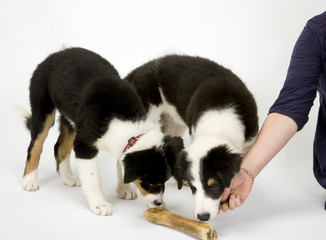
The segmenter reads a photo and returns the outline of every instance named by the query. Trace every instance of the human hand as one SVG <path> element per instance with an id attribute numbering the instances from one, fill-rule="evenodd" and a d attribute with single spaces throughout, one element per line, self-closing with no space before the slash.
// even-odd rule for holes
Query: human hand
<path id="1" fill-rule="evenodd" d="M 225 189 L 223 194 L 220 200 L 221 204 L 218 212 L 219 214 L 221 209 L 223 212 L 227 212 L 229 210 L 233 210 L 237 207 L 239 207 L 244 203 L 248 196 L 252 188 L 254 182 L 252 177 L 242 169 L 241 169 L 239 173 L 235 175 L 231 182 L 230 187 Z"/>

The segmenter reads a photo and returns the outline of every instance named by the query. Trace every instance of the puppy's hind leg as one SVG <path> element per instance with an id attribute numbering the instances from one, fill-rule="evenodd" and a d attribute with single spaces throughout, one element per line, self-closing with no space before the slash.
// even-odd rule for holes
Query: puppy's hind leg
<path id="1" fill-rule="evenodd" d="M 34 111 L 30 120 L 31 141 L 28 149 L 28 153 L 24 172 L 23 183 L 23 189 L 27 191 L 35 191 L 39 189 L 38 178 L 37 171 L 41 154 L 43 149 L 43 144 L 54 121 L 55 114 L 56 110 L 53 106 L 53 110 L 48 114 L 41 111 Z"/>
<path id="2" fill-rule="evenodd" d="M 73 147 L 73 143 L 75 138 L 76 133 L 75 131 L 67 120 L 62 115 L 60 118 L 60 134 L 54 148 L 57 167 L 57 171 L 63 183 L 68 186 L 80 186 L 80 181 L 78 177 L 73 176 L 70 165 L 70 155 Z"/>
<path id="3" fill-rule="evenodd" d="M 121 199 L 123 199 L 132 200 L 137 198 L 137 195 L 135 191 L 131 188 L 130 184 L 125 184 L 123 181 L 123 177 L 121 165 L 120 161 L 118 159 L 117 164 L 117 170 L 118 182 L 116 190 L 116 192 Z"/>

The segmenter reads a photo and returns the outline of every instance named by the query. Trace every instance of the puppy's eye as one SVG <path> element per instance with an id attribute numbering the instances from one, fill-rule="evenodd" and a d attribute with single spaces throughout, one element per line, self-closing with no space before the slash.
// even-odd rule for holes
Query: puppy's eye
<path id="1" fill-rule="evenodd" d="M 217 189 L 220 185 L 218 180 L 214 178 L 209 178 L 207 182 L 208 187 L 211 189 Z"/>
<path id="2" fill-rule="evenodd" d="M 145 183 L 144 181 L 144 185 L 147 185 L 148 187 L 155 188 L 161 187 L 163 185 L 160 183 L 157 184 L 153 183 Z"/>
<path id="3" fill-rule="evenodd" d="M 210 185 L 210 188 L 215 189 L 217 189 L 219 186 L 218 182 L 216 180 L 214 183 Z"/>

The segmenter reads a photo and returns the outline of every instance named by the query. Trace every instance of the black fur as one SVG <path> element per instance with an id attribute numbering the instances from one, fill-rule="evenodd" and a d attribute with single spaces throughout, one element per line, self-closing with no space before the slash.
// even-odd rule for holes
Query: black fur
<path id="1" fill-rule="evenodd" d="M 60 116 L 59 124 L 59 128 L 60 134 L 62 131 L 63 133 L 65 126 L 68 131 L 70 135 L 74 133 L 74 129 L 68 121 L 62 116 Z M 61 141 L 60 137 L 59 137 L 54 147 L 54 152 L 56 161 L 57 171 L 58 173 L 59 169 L 59 165 L 60 163 L 58 159 L 58 150 L 60 144 L 61 144 L 60 140 Z"/>
<path id="2" fill-rule="evenodd" d="M 186 181 L 190 182 L 190 181 L 192 178 L 191 174 L 189 170 L 190 166 L 190 163 L 188 159 L 187 158 L 187 154 L 185 151 L 181 151 L 178 156 L 175 165 L 174 177 L 177 181 L 179 191 L 182 187 L 185 180 Z"/>
<path id="3" fill-rule="evenodd" d="M 153 60 L 132 71 L 125 79 L 133 85 L 137 91 L 141 98 L 147 112 L 152 104 L 157 106 L 162 103 L 162 100 L 159 91 L 159 83 L 157 80 L 157 60 Z"/>
<path id="4" fill-rule="evenodd" d="M 155 185 L 159 184 L 162 185 L 171 177 L 174 171 L 175 160 L 178 154 L 183 148 L 183 140 L 179 137 L 173 137 L 165 136 L 163 146 L 159 148 L 154 148 L 146 150 L 128 153 L 123 160 L 125 168 L 124 183 L 129 183 L 139 179 L 146 184 L 151 185 Z"/>
<path id="5" fill-rule="evenodd" d="M 182 138 L 178 137 L 174 137 L 166 136 L 164 138 L 163 150 L 163 155 L 166 159 L 167 163 L 167 167 L 168 165 L 170 169 L 170 173 L 173 175 L 175 170 L 174 168 L 176 160 L 178 156 L 178 155 L 184 147 L 183 141 Z"/>
<path id="6" fill-rule="evenodd" d="M 229 70 L 210 60 L 198 57 L 170 55 L 149 62 L 137 68 L 124 79 L 133 84 L 141 98 L 148 111 L 150 105 L 158 105 L 162 103 L 158 87 L 162 90 L 164 95 L 169 103 L 175 106 L 180 116 L 189 128 L 189 132 L 196 125 L 199 118 L 203 112 L 209 109 L 220 108 L 231 105 L 235 106 L 242 121 L 245 127 L 245 138 L 247 140 L 255 136 L 258 130 L 258 126 L 257 109 L 255 101 L 252 95 L 241 80 Z"/>
<path id="7" fill-rule="evenodd" d="M 181 138 L 177 137 L 173 137 L 165 136 L 164 143 L 161 148 L 154 148 L 146 150 L 128 153 L 123 160 L 125 168 L 124 183 L 129 183 L 139 179 L 141 187 L 149 193 L 154 194 L 160 193 L 164 193 L 165 187 L 164 183 L 173 175 L 174 171 L 175 160 L 178 154 L 183 148 L 183 142 Z"/>
<path id="8" fill-rule="evenodd" d="M 152 179 L 154 184 L 161 183 L 165 183 L 167 173 L 165 168 L 166 164 L 166 159 L 162 155 L 158 149 L 153 148 L 151 149 L 129 153 L 128 153 L 123 160 L 125 168 L 124 183 L 129 183 L 141 178 L 146 177 L 151 172 L 156 172 L 156 176 Z"/>
<path id="9" fill-rule="evenodd" d="M 71 48 L 53 54 L 44 60 L 36 69 L 32 77 L 30 85 L 30 99 L 32 114 L 29 124 L 33 140 L 42 130 L 42 126 L 46 116 L 57 108 L 63 117 L 71 120 L 75 123 L 75 127 L 77 131 L 74 147 L 76 157 L 87 159 L 95 157 L 98 151 L 92 144 L 105 133 L 108 127 L 108 124 L 113 117 L 118 117 L 126 120 L 137 121 L 145 116 L 146 112 L 135 90 L 127 83 L 121 80 L 118 73 L 110 63 L 99 55 L 85 49 L 79 48 Z"/>
<path id="10" fill-rule="evenodd" d="M 225 188 L 230 187 L 230 183 L 235 174 L 240 171 L 240 166 L 242 159 L 241 154 L 231 153 L 226 145 L 221 145 L 210 150 L 207 154 L 201 161 L 201 169 L 200 173 L 201 181 L 207 195 L 214 199 L 220 198 Z M 209 179 L 214 179 L 215 181 L 213 185 L 209 186 L 207 184 Z"/>

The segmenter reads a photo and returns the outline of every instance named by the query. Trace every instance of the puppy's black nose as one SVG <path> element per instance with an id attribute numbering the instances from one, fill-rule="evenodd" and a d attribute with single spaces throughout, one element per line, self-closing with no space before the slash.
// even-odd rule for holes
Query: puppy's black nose
<path id="1" fill-rule="evenodd" d="M 163 205 L 162 204 L 162 202 L 160 201 L 154 200 L 154 204 L 157 206 Z"/>
<path id="2" fill-rule="evenodd" d="M 202 221 L 208 221 L 210 217 L 210 213 L 203 213 L 201 214 L 197 214 L 197 218 Z"/>

